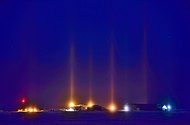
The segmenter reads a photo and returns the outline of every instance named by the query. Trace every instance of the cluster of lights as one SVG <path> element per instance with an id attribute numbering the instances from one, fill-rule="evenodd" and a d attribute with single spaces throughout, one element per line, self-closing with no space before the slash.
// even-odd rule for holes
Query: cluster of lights
<path id="1" fill-rule="evenodd" d="M 17 112 L 24 112 L 33 113 L 38 112 L 42 112 L 42 110 L 40 110 L 36 107 L 28 107 L 24 109 L 18 109 Z"/>
<path id="2" fill-rule="evenodd" d="M 171 105 L 167 104 L 169 105 L 163 105 L 162 108 L 163 111 L 171 111 L 172 109 Z"/>
<path id="3" fill-rule="evenodd" d="M 75 109 L 77 106 L 81 106 L 84 107 L 84 110 L 88 108 L 90 108 L 94 106 L 94 102 L 91 100 L 86 104 L 88 105 L 76 105 L 74 101 L 70 101 L 68 104 L 68 108 L 64 111 L 67 111 L 72 112 L 77 110 Z M 30 106 L 28 107 L 27 107 L 23 109 L 18 109 L 17 112 L 21 112 L 32 113 L 39 112 L 43 112 L 43 110 L 41 110 L 38 108 L 34 106 Z M 111 102 L 107 109 L 111 112 L 115 112 L 117 111 L 117 107 L 116 104 L 112 103 Z M 172 107 L 169 103 L 168 105 L 164 105 L 160 108 L 164 111 L 165 111 L 169 112 L 172 111 Z M 129 106 L 131 105 L 125 104 L 122 111 L 128 112 L 132 110 L 133 109 Z M 21 101 L 22 104 L 24 104 L 28 101 L 24 98 L 22 98 Z"/>
<path id="4" fill-rule="evenodd" d="M 75 107 L 80 106 L 80 105 L 77 105 L 73 102 L 75 101 L 70 101 L 68 104 L 68 109 L 64 110 L 70 112 L 71 112 L 75 111 Z M 113 112 L 117 111 L 117 106 L 113 103 L 112 103 L 108 106 L 108 110 L 111 112 Z M 83 106 L 86 108 L 84 109 L 90 108 L 94 106 L 94 102 L 92 101 L 90 101 L 86 104 L 88 105 L 81 105 Z"/>
<path id="5" fill-rule="evenodd" d="M 72 108 L 76 106 L 78 106 L 73 102 L 75 101 L 70 101 L 68 105 L 68 108 Z M 92 107 L 94 105 L 93 101 L 89 101 L 87 104 L 87 107 Z"/>
<path id="6" fill-rule="evenodd" d="M 64 111 L 72 112 L 77 111 L 74 109 L 78 106 L 83 106 L 86 110 L 88 107 L 92 107 L 94 105 L 93 101 L 90 101 L 86 104 L 88 105 L 78 105 L 73 102 L 75 101 L 70 101 L 68 104 L 68 108 Z"/>

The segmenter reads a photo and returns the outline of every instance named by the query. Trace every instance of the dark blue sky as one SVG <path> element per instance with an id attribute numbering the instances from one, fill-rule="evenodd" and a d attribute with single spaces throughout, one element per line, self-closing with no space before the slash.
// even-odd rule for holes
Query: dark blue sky
<path id="1" fill-rule="evenodd" d="M 158 1 L 146 0 L 122 0 L 66 0 L 54 2 L 50 1 L 0 2 L 0 86 L 0 107 L 8 109 L 15 108 L 18 104 L 18 100 L 22 97 L 26 97 L 44 107 L 55 107 L 65 105 L 69 92 L 69 54 L 71 42 L 74 44 L 75 52 L 75 79 L 76 97 L 78 102 L 85 103 L 88 98 L 89 61 L 90 55 L 93 59 L 93 94 L 96 102 L 105 105 L 109 102 L 109 98 L 110 50 L 111 43 L 114 43 L 115 55 L 115 90 L 116 102 L 121 105 L 127 102 L 136 103 L 146 103 L 144 102 L 155 103 L 167 99 L 172 100 L 178 105 L 182 105 L 189 109 L 190 101 L 188 98 L 190 86 L 189 74 L 190 66 L 189 56 L 190 12 L 190 2 L 183 0 L 162 0 Z"/>

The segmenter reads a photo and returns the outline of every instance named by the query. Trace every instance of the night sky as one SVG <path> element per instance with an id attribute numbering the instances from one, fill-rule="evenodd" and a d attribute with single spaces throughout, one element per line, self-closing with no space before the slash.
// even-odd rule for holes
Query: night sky
<path id="1" fill-rule="evenodd" d="M 0 109 L 15 109 L 19 104 L 20 98 L 25 97 L 44 108 L 53 108 L 65 106 L 69 98 L 70 50 L 72 45 L 74 49 L 74 59 L 75 97 L 78 103 L 84 103 L 88 102 L 89 78 L 91 78 L 92 84 L 92 94 L 95 102 L 99 104 L 106 105 L 110 102 L 110 48 L 113 44 L 114 52 L 115 99 L 117 104 L 122 105 L 126 103 L 157 103 L 166 100 L 170 100 L 178 106 L 186 108 L 190 108 L 189 89 L 190 91 L 190 63 L 189 59 L 190 37 L 190 2 L 186 0 L 122 0 L 61 0 L 56 2 L 52 0 L 42 1 L 29 0 L 24 2 L 0 1 Z"/>

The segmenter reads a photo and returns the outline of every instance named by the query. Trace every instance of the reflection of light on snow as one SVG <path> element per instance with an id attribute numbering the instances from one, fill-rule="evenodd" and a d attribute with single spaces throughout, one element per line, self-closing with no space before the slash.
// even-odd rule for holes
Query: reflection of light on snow
<path id="1" fill-rule="evenodd" d="M 72 108 L 68 108 L 70 109 L 66 109 L 66 111 L 70 112 L 74 112 L 75 110 Z"/>
<path id="2" fill-rule="evenodd" d="M 130 108 L 129 105 L 126 104 L 124 107 L 124 111 L 128 112 L 129 110 L 130 112 Z"/>

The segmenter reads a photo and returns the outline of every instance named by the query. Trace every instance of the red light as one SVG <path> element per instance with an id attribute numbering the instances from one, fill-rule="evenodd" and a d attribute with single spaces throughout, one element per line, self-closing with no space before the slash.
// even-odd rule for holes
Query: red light
<path id="1" fill-rule="evenodd" d="M 26 103 L 26 99 L 23 98 L 21 101 L 21 103 Z"/>

